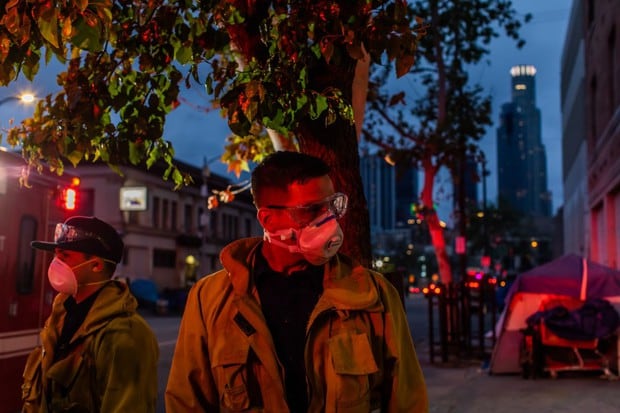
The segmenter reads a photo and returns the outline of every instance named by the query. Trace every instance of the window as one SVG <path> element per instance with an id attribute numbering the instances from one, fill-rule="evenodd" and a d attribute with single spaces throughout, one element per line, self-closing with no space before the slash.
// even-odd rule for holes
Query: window
<path id="1" fill-rule="evenodd" d="M 609 78 L 609 84 L 607 88 L 608 92 L 609 105 L 608 106 L 610 109 L 609 118 L 613 117 L 613 112 L 617 105 L 615 93 L 616 91 L 616 63 L 617 65 L 616 56 L 616 48 L 615 44 L 616 32 L 615 27 L 612 27 L 608 38 L 607 51 L 607 56 L 608 66 L 607 71 Z"/>
<path id="2" fill-rule="evenodd" d="M 597 95 L 597 82 L 596 77 L 592 77 L 590 84 L 590 124 L 592 143 L 596 143 L 597 139 L 597 121 L 596 117 L 597 113 L 596 109 Z"/>
<path id="3" fill-rule="evenodd" d="M 238 220 L 236 216 L 229 214 L 223 214 L 223 236 L 224 240 L 229 241 L 236 239 L 238 236 Z"/>
<path id="4" fill-rule="evenodd" d="M 217 234 L 216 231 L 218 227 L 217 222 L 218 224 L 217 218 L 217 214 L 215 210 L 211 210 L 209 214 L 209 222 L 210 226 L 209 230 L 208 235 L 212 237 L 220 237 L 220 234 Z"/>
<path id="5" fill-rule="evenodd" d="M 200 206 L 197 210 L 197 223 L 198 221 L 199 228 L 201 231 L 204 230 L 204 229 L 207 224 L 206 219 L 207 218 L 203 217 L 204 209 L 201 207 Z"/>
<path id="6" fill-rule="evenodd" d="M 171 228 L 172 230 L 176 230 L 177 228 L 177 218 L 178 220 L 177 213 L 177 202 L 175 201 L 171 201 Z"/>
<path id="7" fill-rule="evenodd" d="M 154 228 L 159 228 L 160 226 L 160 198 L 158 197 L 153 197 L 152 221 L 152 224 Z"/>
<path id="8" fill-rule="evenodd" d="M 31 216 L 23 216 L 20 223 L 20 227 L 18 241 L 17 262 L 15 271 L 17 275 L 16 282 L 17 294 L 29 294 L 33 292 L 34 276 L 35 251 L 29 244 L 36 238 L 37 228 L 37 222 L 35 218 Z"/>
<path id="9" fill-rule="evenodd" d="M 165 198 L 162 202 L 162 225 L 163 229 L 168 229 L 170 226 L 170 220 L 168 206 L 169 208 L 169 201 Z"/>
<path id="10" fill-rule="evenodd" d="M 186 233 L 190 233 L 192 232 L 193 222 L 193 216 L 192 205 L 187 203 L 184 207 L 184 221 L 183 228 Z"/>
<path id="11" fill-rule="evenodd" d="M 175 250 L 155 249 L 153 251 L 153 266 L 163 268 L 175 268 L 176 264 L 176 254 Z"/>

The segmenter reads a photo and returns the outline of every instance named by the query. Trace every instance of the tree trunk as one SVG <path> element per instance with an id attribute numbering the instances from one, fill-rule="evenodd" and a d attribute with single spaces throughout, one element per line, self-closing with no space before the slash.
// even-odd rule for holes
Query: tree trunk
<path id="1" fill-rule="evenodd" d="M 444 284 L 448 284 L 452 283 L 452 273 L 446 247 L 443 229 L 440 224 L 437 212 L 434 208 L 433 195 L 434 181 L 437 170 L 436 166 L 432 165 L 431 161 L 424 162 L 424 184 L 421 197 L 426 212 L 425 217 L 434 248 L 439 270 L 440 279 Z"/>
<path id="2" fill-rule="evenodd" d="M 347 194 L 349 198 L 348 211 L 340 222 L 345 236 L 344 243 L 341 251 L 365 265 L 370 267 L 371 257 L 370 232 L 369 214 L 360 174 L 357 138 L 354 126 L 345 121 L 338 121 L 326 127 L 322 118 L 314 122 L 306 122 L 298 132 L 301 152 L 316 156 L 324 160 L 332 170 L 330 175 L 334 183 L 336 190 Z"/>
<path id="3" fill-rule="evenodd" d="M 349 207 L 347 213 L 340 222 L 345 236 L 344 243 L 341 251 L 369 267 L 371 260 L 370 225 L 366 199 L 364 195 L 359 166 L 358 137 L 355 126 L 338 118 L 332 125 L 326 125 L 324 115 L 313 121 L 309 119 L 302 123 L 295 132 L 298 140 L 301 152 L 316 156 L 324 160 L 332 170 L 331 176 L 336 190 L 346 193 L 349 198 Z M 342 45 L 341 61 L 337 66 L 324 62 L 310 70 L 310 88 L 318 91 L 336 87 L 341 90 L 344 98 L 353 104 L 353 83 L 356 78 L 356 112 L 355 117 L 360 125 L 363 120 L 363 112 L 359 111 L 361 99 L 365 100 L 368 82 L 367 66 L 370 62 L 369 58 L 358 65 L 358 61 L 350 57 Z M 256 35 L 258 29 L 247 22 L 229 27 L 228 31 L 235 49 L 243 57 L 237 61 L 241 67 L 261 50 L 261 46 Z M 236 0 L 232 2 L 251 16 L 264 17 L 268 2 L 247 3 Z M 270 131 L 269 135 L 277 151 L 290 149 L 277 133 Z"/>

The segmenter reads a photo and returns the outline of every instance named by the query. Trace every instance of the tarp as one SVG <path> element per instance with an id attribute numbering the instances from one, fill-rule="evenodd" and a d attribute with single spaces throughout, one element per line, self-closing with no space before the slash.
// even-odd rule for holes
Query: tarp
<path id="1" fill-rule="evenodd" d="M 599 298 L 609 296 L 620 296 L 620 271 L 593 262 L 573 254 L 569 254 L 548 263 L 532 269 L 519 275 L 507 295 L 506 304 L 510 301 L 511 295 L 517 292 L 533 292 L 541 294 L 550 294 L 561 295 L 584 299 L 591 298 Z M 585 297 L 582 296 L 582 279 L 585 275 L 586 280 L 585 287 Z M 588 263 L 585 267 L 584 262 Z"/>
<path id="2" fill-rule="evenodd" d="M 151 280 L 145 279 L 136 279 L 130 282 L 130 290 L 132 293 L 140 303 L 149 304 L 156 304 L 159 297 L 157 287 L 155 283 Z"/>
<path id="3" fill-rule="evenodd" d="M 569 254 L 543 265 L 534 268 L 519 275 L 511 287 L 506 298 L 506 305 L 496 326 L 496 335 L 497 339 L 491 359 L 490 372 L 495 374 L 520 372 L 519 355 L 519 349 L 522 337 L 521 329 L 527 328 L 526 319 L 531 315 L 539 310 L 542 302 L 552 299 L 571 299 L 581 300 L 593 298 L 602 298 L 608 300 L 616 305 L 616 310 L 620 304 L 620 271 L 615 270 L 573 254 Z"/>

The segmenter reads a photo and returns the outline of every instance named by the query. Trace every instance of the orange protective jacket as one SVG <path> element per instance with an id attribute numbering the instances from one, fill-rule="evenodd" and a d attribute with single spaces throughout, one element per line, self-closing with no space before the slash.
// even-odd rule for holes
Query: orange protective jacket
<path id="1" fill-rule="evenodd" d="M 323 285 L 324 291 L 310 317 L 306 330 L 305 359 L 310 412 L 342 412 L 353 413 L 386 412 L 419 413 L 428 412 L 427 390 L 415 351 L 400 297 L 394 287 L 381 275 L 365 268 L 343 255 L 337 255 L 326 265 Z M 190 291 L 180 328 L 165 395 L 166 411 L 173 413 L 192 412 L 249 412 L 288 413 L 282 368 L 277 358 L 273 340 L 261 310 L 258 294 L 251 275 L 251 264 L 255 250 L 260 244 L 260 238 L 237 240 L 222 250 L 221 257 L 224 269 L 202 279 Z"/>

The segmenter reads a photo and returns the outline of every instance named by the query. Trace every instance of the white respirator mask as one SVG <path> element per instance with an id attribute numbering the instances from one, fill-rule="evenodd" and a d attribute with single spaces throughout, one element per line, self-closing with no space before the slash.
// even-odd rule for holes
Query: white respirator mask
<path id="1" fill-rule="evenodd" d="M 71 268 L 67 263 L 56 257 L 54 257 L 48 268 L 48 279 L 53 289 L 58 292 L 74 296 L 77 294 L 78 288 L 79 285 L 87 285 L 104 284 L 110 281 L 106 280 L 89 283 L 79 284 L 73 270 L 91 262 L 93 259 L 83 262 Z"/>
<path id="2" fill-rule="evenodd" d="M 311 265 L 321 265 L 325 263 L 337 253 L 343 242 L 343 233 L 341 228 L 337 221 L 337 217 L 328 211 L 300 229 L 295 229 L 291 228 L 270 232 L 264 229 L 264 239 L 268 242 L 286 248 L 292 253 L 300 253 Z M 292 239 L 297 242 L 294 244 L 288 244 L 282 241 Z"/>

